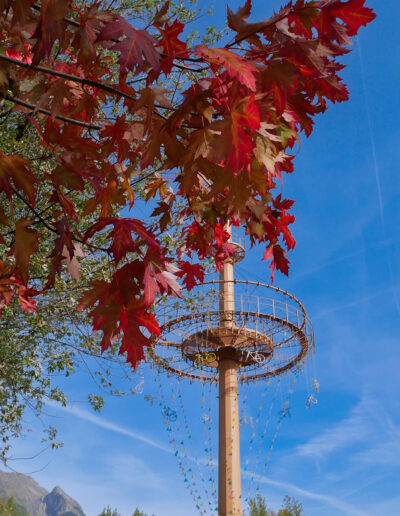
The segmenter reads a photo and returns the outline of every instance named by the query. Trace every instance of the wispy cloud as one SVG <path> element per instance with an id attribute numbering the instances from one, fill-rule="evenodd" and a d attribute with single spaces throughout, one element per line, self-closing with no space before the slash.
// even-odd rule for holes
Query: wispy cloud
<path id="1" fill-rule="evenodd" d="M 156 448 L 170 454 L 173 453 L 171 449 L 156 441 L 147 437 L 143 434 L 124 427 L 106 419 L 102 416 L 98 416 L 90 412 L 80 408 L 71 406 L 61 407 L 58 404 L 49 402 L 48 405 L 63 412 L 67 413 L 105 429 L 131 438 L 144 443 L 154 448 Z"/>
<path id="2" fill-rule="evenodd" d="M 380 296 L 391 292 L 396 289 L 400 287 L 397 285 L 391 285 L 391 286 L 375 292 L 369 296 L 366 296 L 362 298 L 357 298 L 347 303 L 343 303 L 335 307 L 322 311 L 318 313 L 312 317 L 313 322 L 319 319 L 323 318 L 332 313 L 342 311 L 348 308 L 362 304 L 370 301 Z"/>
<path id="3" fill-rule="evenodd" d="M 376 137 L 375 137 L 369 98 L 366 84 L 363 59 L 361 41 L 359 38 L 357 47 L 360 61 L 361 79 L 365 101 L 365 109 L 369 132 L 371 152 L 373 160 L 373 165 L 375 176 L 380 217 L 383 235 L 386 240 L 386 233 L 387 235 L 385 218 L 384 207 L 381 184 L 381 179 L 380 166 L 378 161 L 376 143 Z M 388 249 L 386 247 L 386 259 L 391 283 L 394 284 L 394 278 L 392 262 Z M 395 287 L 392 288 L 392 293 L 398 314 L 400 315 L 400 301 Z"/>
<path id="4" fill-rule="evenodd" d="M 380 169 L 377 154 L 374 131 L 369 98 L 366 84 L 362 51 L 361 39 L 358 39 L 357 43 L 357 47 L 360 63 L 361 81 L 364 97 L 366 118 L 369 132 L 370 148 L 377 189 L 377 196 L 380 216 L 383 232 L 385 235 L 385 219 L 380 174 Z"/>
<path id="5" fill-rule="evenodd" d="M 358 463 L 370 464 L 374 466 L 383 466 L 386 470 L 391 467 L 400 468 L 400 428 L 394 424 L 393 420 L 385 410 L 381 409 L 380 414 L 380 419 L 384 432 L 380 432 L 380 436 L 384 437 L 374 446 L 366 450 L 355 455 L 354 461 Z"/>
<path id="6" fill-rule="evenodd" d="M 365 396 L 354 408 L 348 418 L 344 419 L 308 442 L 297 447 L 295 452 L 298 456 L 320 460 L 326 458 L 333 453 L 357 444 L 361 446 L 356 452 L 353 448 L 351 455 L 347 457 L 356 468 L 384 466 L 386 469 L 390 467 L 400 467 L 400 429 L 393 421 L 383 405 L 379 401 Z"/>
<path id="7" fill-rule="evenodd" d="M 349 516 L 376 516 L 376 514 L 360 509 L 337 498 L 332 496 L 316 493 L 299 487 L 291 483 L 278 481 L 270 479 L 264 476 L 260 476 L 260 483 L 272 486 L 281 490 L 286 493 L 290 493 L 301 497 L 316 500 L 322 502 L 340 510 L 340 514 L 345 514 Z"/>
<path id="8" fill-rule="evenodd" d="M 333 265 L 348 261 L 357 256 L 362 256 L 375 249 L 386 248 L 391 245 L 399 242 L 399 239 L 395 237 L 385 238 L 370 245 L 360 248 L 359 248 L 347 253 L 338 253 L 336 248 L 329 255 L 335 257 L 325 261 L 314 267 L 300 271 L 300 270 L 295 271 L 292 276 L 292 281 L 297 281 Z"/>
<path id="9" fill-rule="evenodd" d="M 154 491 L 156 488 L 158 492 L 162 492 L 165 487 L 165 480 L 162 476 L 160 470 L 153 461 L 145 461 L 131 454 L 127 454 L 125 450 L 123 454 L 112 454 L 106 458 L 107 469 L 111 481 L 120 487 L 125 484 L 127 487 L 135 485 L 135 489 L 140 488 L 142 490 Z M 150 467 L 151 463 L 154 467 Z"/>
<path id="10" fill-rule="evenodd" d="M 365 400 L 361 400 L 353 410 L 348 418 L 341 421 L 332 427 L 327 429 L 318 436 L 312 439 L 307 443 L 297 447 L 297 454 L 304 457 L 308 457 L 318 459 L 323 459 L 336 450 L 344 448 L 359 442 L 365 441 L 371 432 L 371 426 L 367 424 L 370 419 L 368 415 L 370 406 L 372 402 Z"/>

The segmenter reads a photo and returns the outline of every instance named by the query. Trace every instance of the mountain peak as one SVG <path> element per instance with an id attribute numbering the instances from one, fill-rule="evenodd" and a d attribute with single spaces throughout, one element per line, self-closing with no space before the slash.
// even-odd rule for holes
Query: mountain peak
<path id="1" fill-rule="evenodd" d="M 52 491 L 52 493 L 64 495 L 66 494 L 60 486 L 55 486 Z"/>
<path id="2" fill-rule="evenodd" d="M 54 487 L 50 493 L 29 476 L 18 473 L 9 473 L 0 471 L 0 498 L 6 499 L 12 496 L 20 506 L 26 508 L 29 514 L 37 516 L 85 516 L 81 506 L 58 486 Z"/>
<path id="3" fill-rule="evenodd" d="M 47 494 L 43 500 L 46 506 L 46 516 L 58 516 L 66 514 L 80 516 L 84 516 L 83 510 L 79 504 L 68 495 L 57 485 L 49 494 Z"/>

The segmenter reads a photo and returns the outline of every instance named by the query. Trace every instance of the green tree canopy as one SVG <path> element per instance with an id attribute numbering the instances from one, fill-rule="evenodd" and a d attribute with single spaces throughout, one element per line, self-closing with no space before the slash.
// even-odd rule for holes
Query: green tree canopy
<path id="1" fill-rule="evenodd" d="M 101 516 L 121 516 L 117 509 L 113 509 L 112 510 L 110 506 L 108 506 L 98 515 Z M 147 514 L 146 514 L 137 508 L 136 508 L 132 516 L 147 516 Z M 0 516 L 4 516 L 2 515 L 0 514 Z"/>
<path id="2" fill-rule="evenodd" d="M 147 516 L 147 514 L 146 514 L 138 509 L 139 508 L 136 508 L 133 514 L 133 516 Z M 153 514 L 152 516 L 154 516 Z"/>
<path id="3" fill-rule="evenodd" d="M 282 507 L 277 513 L 273 510 L 267 507 L 267 503 L 265 498 L 258 494 L 254 498 L 250 498 L 249 503 L 249 509 L 248 516 L 304 516 L 302 505 L 294 498 L 287 495 L 283 498 Z"/>
<path id="4" fill-rule="evenodd" d="M 304 516 L 302 504 L 298 502 L 295 498 L 286 495 L 283 501 L 283 507 L 278 512 L 278 516 Z"/>
<path id="5" fill-rule="evenodd" d="M 117 509 L 110 509 L 112 508 L 108 505 L 107 507 L 103 509 L 99 516 L 121 516 Z"/>
<path id="6" fill-rule="evenodd" d="M 268 509 L 265 498 L 258 494 L 253 498 L 249 499 L 249 516 L 276 516 L 274 511 Z"/>
<path id="7" fill-rule="evenodd" d="M 13 497 L 11 497 L 6 500 L 0 499 L 0 516 L 28 516 L 28 513 L 26 509 L 18 505 Z"/>

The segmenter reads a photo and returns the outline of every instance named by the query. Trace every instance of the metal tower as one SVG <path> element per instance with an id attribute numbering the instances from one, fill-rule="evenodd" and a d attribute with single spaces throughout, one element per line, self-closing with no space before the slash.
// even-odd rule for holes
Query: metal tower
<path id="1" fill-rule="evenodd" d="M 241 516 L 240 428 L 238 407 L 239 383 L 264 380 L 269 377 L 281 375 L 303 363 L 312 353 L 314 346 L 313 332 L 303 305 L 292 295 L 276 287 L 254 282 L 234 280 L 234 265 L 243 259 L 245 254 L 244 243 L 238 238 L 233 238 L 234 254 L 222 267 L 219 280 L 205 283 L 194 290 L 188 299 L 168 302 L 157 312 L 158 318 L 162 323 L 160 337 L 154 340 L 150 353 L 155 362 L 170 373 L 194 381 L 219 382 L 219 443 L 218 466 L 218 516 Z"/>

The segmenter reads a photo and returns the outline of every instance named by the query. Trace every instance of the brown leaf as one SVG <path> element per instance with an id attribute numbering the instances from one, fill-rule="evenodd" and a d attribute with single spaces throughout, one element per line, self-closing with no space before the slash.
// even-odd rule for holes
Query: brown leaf
<path id="1" fill-rule="evenodd" d="M 0 191 L 4 191 L 11 200 L 12 192 L 12 187 L 10 181 L 12 178 L 13 183 L 18 190 L 22 190 L 28 197 L 29 201 L 33 206 L 35 195 L 35 183 L 39 182 L 36 176 L 31 172 L 29 162 L 17 155 L 6 156 L 0 149 Z"/>
<path id="2" fill-rule="evenodd" d="M 69 252 L 66 246 L 64 246 L 62 254 L 66 261 L 67 266 L 67 270 L 75 280 L 79 281 L 80 277 L 81 266 L 76 257 L 84 257 L 86 256 L 80 244 L 76 243 L 74 246 L 74 254 L 72 259 Z"/>
<path id="3" fill-rule="evenodd" d="M 13 253 L 15 257 L 15 268 L 18 274 L 25 283 L 28 279 L 29 275 L 29 264 L 32 254 L 38 250 L 40 233 L 36 230 L 28 227 L 32 224 L 32 221 L 27 219 L 21 219 L 16 222 L 15 239 L 15 243 L 13 247 Z"/>

